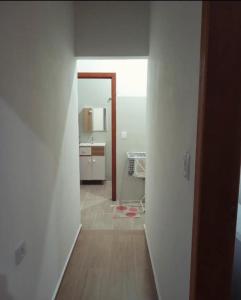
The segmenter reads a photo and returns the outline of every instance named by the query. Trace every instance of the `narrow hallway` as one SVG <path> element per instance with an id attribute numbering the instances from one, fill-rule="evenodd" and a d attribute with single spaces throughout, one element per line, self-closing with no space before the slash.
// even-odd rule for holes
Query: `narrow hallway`
<path id="1" fill-rule="evenodd" d="M 229 1 L 178 1 L 174 3 L 166 1 L 0 1 L 0 35 L 2 39 L 0 50 L 0 204 L 0 300 L 197 300 L 226 300 L 231 281 L 232 249 L 235 237 L 237 176 L 239 170 L 241 129 L 237 127 L 241 118 L 240 105 L 241 92 L 237 74 L 241 73 L 241 44 L 238 38 L 241 29 L 241 6 Z"/>
<path id="2" fill-rule="evenodd" d="M 144 230 L 86 230 L 81 230 L 76 244 L 57 295 L 56 300 L 73 299 L 81 299 L 90 300 L 103 299 L 107 300 L 111 299 L 126 300 L 158 300 L 148 251 L 145 238 Z"/>

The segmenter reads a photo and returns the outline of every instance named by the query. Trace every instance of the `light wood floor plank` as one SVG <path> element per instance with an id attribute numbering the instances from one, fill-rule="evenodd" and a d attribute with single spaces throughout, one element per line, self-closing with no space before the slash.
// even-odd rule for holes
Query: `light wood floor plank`
<path id="1" fill-rule="evenodd" d="M 144 230 L 83 230 L 78 237 L 77 242 L 57 295 L 56 300 L 158 300 L 150 260 L 146 243 Z"/>

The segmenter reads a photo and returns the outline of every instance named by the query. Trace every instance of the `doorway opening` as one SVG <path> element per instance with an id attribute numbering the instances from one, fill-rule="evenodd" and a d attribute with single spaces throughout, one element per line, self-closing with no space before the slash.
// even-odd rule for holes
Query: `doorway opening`
<path id="1" fill-rule="evenodd" d="M 109 181 L 109 185 L 111 186 L 111 197 L 113 201 L 116 201 L 116 73 L 87 73 L 79 72 L 78 77 L 79 81 L 78 90 L 80 100 L 79 103 L 79 137 L 80 141 L 84 138 L 85 142 L 80 142 L 80 178 L 83 181 L 87 181 L 91 182 L 96 181 Z"/>
<path id="2" fill-rule="evenodd" d="M 147 59 L 109 59 L 105 60 L 91 59 L 80 59 L 78 63 L 78 74 L 79 146 L 81 209 L 82 222 L 83 228 L 92 229 L 143 229 L 145 205 L 145 170 L 146 142 L 145 133 L 146 101 L 147 69 Z"/>

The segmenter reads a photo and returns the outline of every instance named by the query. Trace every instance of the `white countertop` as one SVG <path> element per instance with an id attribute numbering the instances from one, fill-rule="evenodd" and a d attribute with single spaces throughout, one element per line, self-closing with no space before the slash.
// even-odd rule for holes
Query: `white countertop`
<path id="1" fill-rule="evenodd" d="M 96 142 L 92 143 L 80 143 L 79 146 L 82 147 L 87 147 L 96 146 L 100 146 L 105 147 L 106 143 L 99 143 Z"/>

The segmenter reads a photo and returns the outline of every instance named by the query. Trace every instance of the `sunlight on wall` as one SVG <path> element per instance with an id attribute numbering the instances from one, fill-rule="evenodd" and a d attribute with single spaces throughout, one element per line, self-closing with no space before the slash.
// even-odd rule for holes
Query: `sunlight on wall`
<path id="1" fill-rule="evenodd" d="M 81 59 L 77 61 L 77 68 L 78 72 L 115 72 L 117 75 L 117 96 L 122 97 L 146 97 L 147 83 L 147 67 L 148 59 Z"/>

